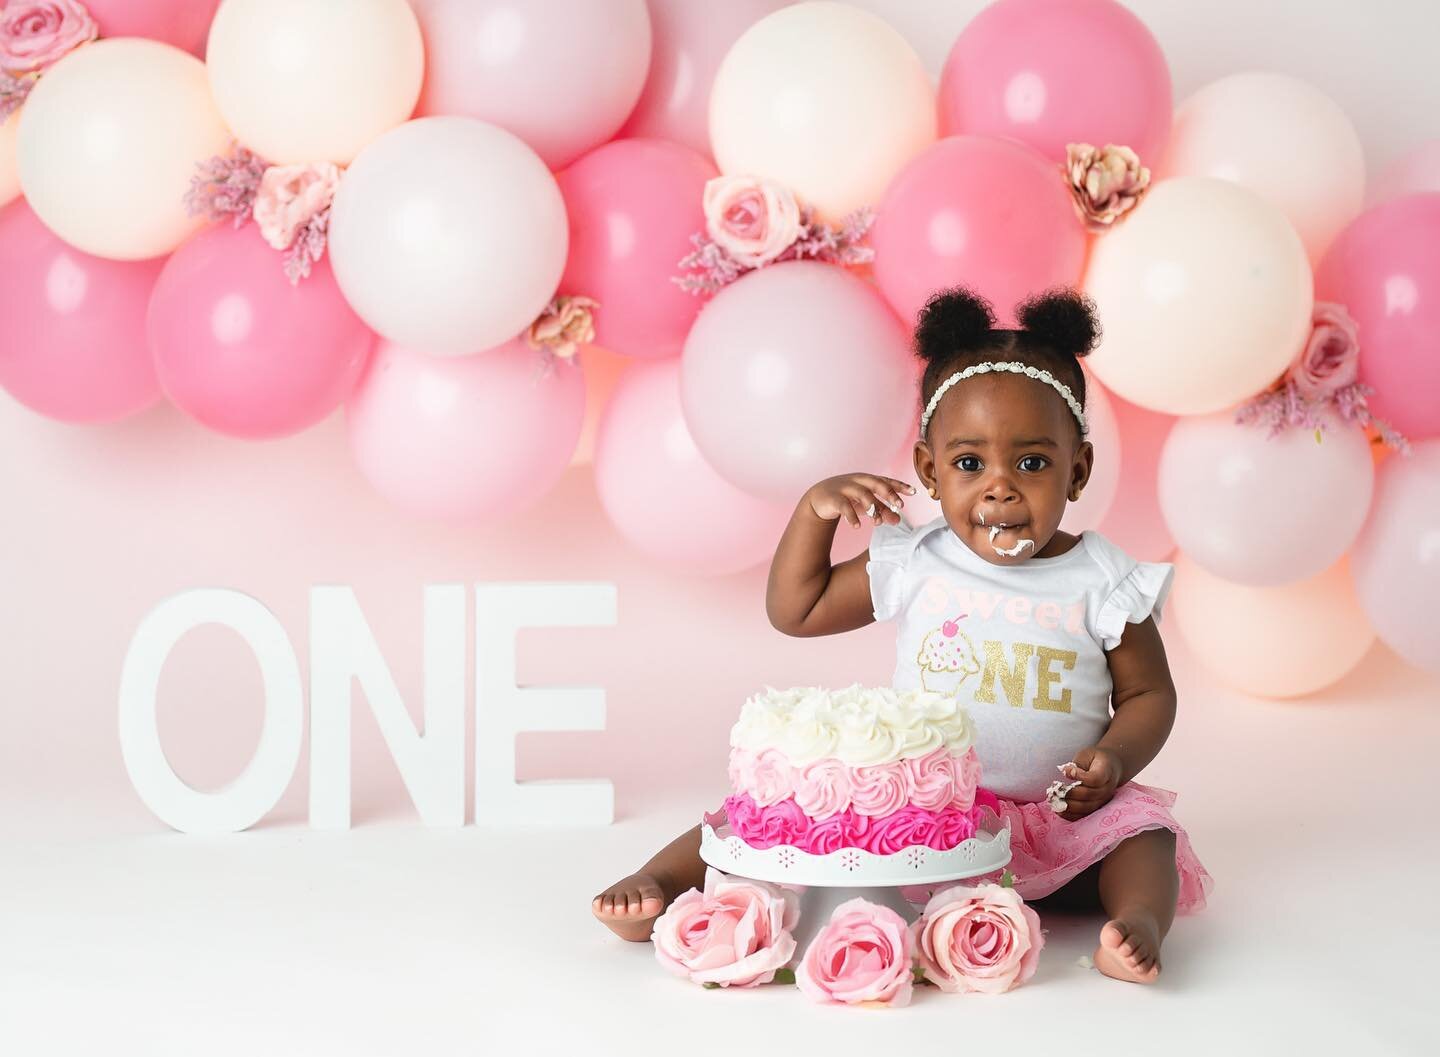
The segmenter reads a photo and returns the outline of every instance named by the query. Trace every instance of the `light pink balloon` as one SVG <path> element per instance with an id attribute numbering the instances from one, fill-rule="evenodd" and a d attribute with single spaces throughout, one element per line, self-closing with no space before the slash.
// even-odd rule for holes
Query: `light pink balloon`
<path id="1" fill-rule="evenodd" d="M 1097 529 L 1108 513 L 1118 491 L 1122 467 L 1122 442 L 1117 421 L 1108 393 L 1098 381 L 1087 372 L 1085 411 L 1088 427 L 1088 439 L 1095 451 L 1090 479 L 1077 501 L 1067 503 L 1059 528 L 1076 535 L 1088 529 Z"/>
<path id="2" fill-rule="evenodd" d="M 220 0 L 84 0 L 86 8 L 95 19 L 103 37 L 144 37 L 168 43 L 203 58 L 207 35 Z"/>
<path id="3" fill-rule="evenodd" d="M 1369 200 L 1371 204 L 1377 204 L 1404 195 L 1419 192 L 1440 192 L 1440 139 L 1424 142 L 1391 164 L 1369 187 Z"/>
<path id="4" fill-rule="evenodd" d="M 706 182 L 719 174 L 712 163 L 692 149 L 661 140 L 616 140 L 587 154 L 556 176 L 569 218 L 569 254 L 560 292 L 590 296 L 600 303 L 595 315 L 596 343 L 636 358 L 655 359 L 677 356 L 703 301 L 670 280 L 681 272 L 676 263 L 693 249 L 690 234 L 704 230 L 703 194 Z"/>
<path id="5" fill-rule="evenodd" d="M 1440 277 L 1440 193 L 1428 192 L 1399 197 L 1364 212 L 1344 230 L 1329 249 L 1315 276 L 1315 299 L 1342 302 L 1359 325 L 1360 357 L 1359 380 L 1377 390 L 1367 401 L 1370 409 L 1412 440 L 1440 436 Z"/>
<path id="6" fill-rule="evenodd" d="M 508 0 L 411 0 L 425 39 L 427 67 L 418 116 L 457 115 L 477 118 L 500 126 L 520 137 L 555 170 L 613 137 L 626 120 L 642 92 L 650 60 L 652 36 L 645 0 L 527 0 L 522 5 Z"/>
<path id="7" fill-rule="evenodd" d="M 1144 162 L 1153 163 L 1166 144 L 1171 122 L 1172 86 L 1167 63 L 1157 41 L 1138 17 L 1113 0 L 1000 0 L 979 12 L 955 41 L 942 72 L 939 94 L 942 135 L 975 134 L 1013 138 L 1038 150 L 1050 162 L 1064 161 L 1069 142 L 1128 145 Z"/>
<path id="8" fill-rule="evenodd" d="M 92 257 L 70 247 L 46 228 L 22 199 L 0 210 L 0 372 L 0 386 L 33 411 L 67 422 L 102 422 L 121 418 L 153 406 L 161 397 L 144 330 L 146 306 L 163 261 L 120 262 Z"/>
<path id="9" fill-rule="evenodd" d="M 1351 567 L 1361 605 L 1380 638 L 1410 663 L 1440 675 L 1440 620 L 1436 620 L 1435 605 L 1440 596 L 1440 438 L 1415 445 L 1409 457 L 1390 457 L 1378 470 L 1379 479 L 1371 513 L 1352 550 Z"/>
<path id="10" fill-rule="evenodd" d="M 1330 417 L 1319 444 L 1313 431 L 1291 428 L 1271 438 L 1266 427 L 1236 424 L 1230 411 L 1178 420 L 1165 443 L 1159 467 L 1159 501 L 1168 526 L 1182 552 L 1215 575 L 1229 581 L 1262 586 L 1279 585 L 1316 575 L 1339 560 L 1352 544 L 1366 516 L 1373 487 L 1374 466 L 1364 431 Z"/>
<path id="11" fill-rule="evenodd" d="M 555 361 L 546 369 L 546 355 L 517 339 L 496 348 L 466 357 L 436 357 L 382 342 L 346 410 L 351 457 L 374 488 L 396 506 L 422 517 L 466 520 L 509 515 L 536 502 L 556 484 L 570 462 L 581 429 L 585 406 L 583 370 L 574 361 Z"/>
<path id="12" fill-rule="evenodd" d="M 325 258 L 296 286 L 284 274 L 282 255 L 264 242 L 256 226 L 219 223 L 197 234 L 168 259 L 150 301 L 148 328 L 157 371 L 165 392 L 178 407 L 207 427 L 234 436 L 259 439 L 291 435 L 319 421 L 338 408 L 354 388 L 375 338 L 345 302 Z"/>
<path id="13" fill-rule="evenodd" d="M 681 356 L 681 397 L 687 423 L 702 455 L 721 475 L 749 493 L 792 504 L 812 483 L 846 471 L 884 472 L 905 435 L 915 428 L 918 398 L 905 332 L 873 287 L 836 266 L 810 261 L 790 261 L 759 268 L 719 291 L 696 320 Z"/>
<path id="14" fill-rule="evenodd" d="M 1115 498 L 1098 530 L 1139 560 L 1157 562 L 1167 560 L 1176 547 L 1159 507 L 1157 482 L 1159 460 L 1164 441 L 1176 418 L 1130 404 L 1112 393 L 1109 397 L 1117 422 L 1124 451 L 1124 472 L 1121 476 Z"/>
<path id="15" fill-rule="evenodd" d="M 653 39 L 649 73 L 641 96 L 620 134 L 627 137 L 655 137 L 681 143 L 709 157 L 710 149 L 708 100 L 715 73 L 731 45 L 755 22 L 787 5 L 790 0 L 726 0 L 722 3 L 698 3 L 693 0 L 649 0 Z"/>
<path id="16" fill-rule="evenodd" d="M 729 574 L 769 559 L 790 517 L 790 506 L 755 498 L 732 485 L 711 468 L 694 444 L 680 407 L 680 362 L 635 365 L 622 375 L 601 420 L 596 446 L 595 481 L 602 506 L 621 534 L 640 551 L 675 568 L 704 575 Z"/>
<path id="17" fill-rule="evenodd" d="M 1056 166 L 1025 145 L 986 137 L 966 136 L 942 139 L 913 159 L 892 182 L 878 209 L 870 241 L 875 250 L 874 275 L 878 285 L 902 320 L 912 323 L 929 295 L 938 289 L 964 283 L 991 300 L 1002 325 L 1013 325 L 1013 306 L 1027 296 L 1051 286 L 1077 283 L 1085 265 L 1086 237 Z"/>
<path id="18" fill-rule="evenodd" d="M 1376 637 L 1367 623 L 1344 560 L 1310 578 L 1278 586 L 1262 587 L 1238 584 L 1216 577 L 1182 552 L 1176 555 L 1172 606 L 1177 625 L 1193 655 L 1221 681 L 1242 691 L 1262 697 L 1283 698 L 1309 694 L 1335 683 L 1358 664 Z"/>

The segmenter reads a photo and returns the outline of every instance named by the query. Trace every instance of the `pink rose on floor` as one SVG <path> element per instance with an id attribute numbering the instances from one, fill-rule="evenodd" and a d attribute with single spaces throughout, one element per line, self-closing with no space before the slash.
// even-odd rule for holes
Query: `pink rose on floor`
<path id="1" fill-rule="evenodd" d="M 792 933 L 799 919 L 799 900 L 797 894 L 763 882 L 731 878 L 712 869 L 707 870 L 704 893 L 693 888 L 678 897 L 656 921 L 652 935 L 657 960 L 670 971 L 697 983 L 751 988 L 772 981 L 776 971 L 790 961 L 796 946 Z"/>
<path id="2" fill-rule="evenodd" d="M 956 778 L 954 758 L 942 747 L 920 757 L 904 760 L 902 764 L 906 771 L 909 788 L 909 801 L 913 806 L 937 811 L 949 807 L 956 794 Z"/>
<path id="3" fill-rule="evenodd" d="M 1311 337 L 1288 373 L 1300 394 L 1308 398 L 1323 398 L 1355 382 L 1358 375 L 1358 325 L 1342 304 L 1317 300 L 1314 304 Z"/>
<path id="4" fill-rule="evenodd" d="M 981 764 L 976 750 L 972 747 L 955 762 L 955 795 L 951 805 L 962 811 L 968 811 L 975 804 L 981 776 Z"/>
<path id="5" fill-rule="evenodd" d="M 911 927 L 920 963 L 928 979 L 947 992 L 1001 993 L 1026 982 L 1034 974 L 1044 941 L 1038 916 L 1013 889 L 995 884 L 983 884 L 973 887 L 958 885 L 937 892 L 928 902 L 919 920 Z"/>
<path id="6" fill-rule="evenodd" d="M 1139 202 L 1149 187 L 1150 170 L 1142 165 L 1134 151 L 1125 146 L 1109 145 L 1100 150 L 1089 144 L 1067 144 L 1067 162 L 1061 167 L 1066 174 L 1076 212 L 1088 230 L 1096 233 L 1105 231 Z"/>
<path id="7" fill-rule="evenodd" d="M 801 768 L 795 776 L 794 795 L 797 803 L 813 820 L 823 820 L 844 812 L 851 804 L 851 776 L 849 768 L 834 758 L 823 758 Z"/>
<path id="8" fill-rule="evenodd" d="M 746 176 L 721 176 L 709 180 L 704 188 L 703 206 L 707 230 L 712 240 L 743 266 L 757 267 L 775 259 L 797 240 L 801 232 L 800 211 L 797 201 L 789 190 L 768 180 Z"/>
<path id="9" fill-rule="evenodd" d="M 339 184 L 340 170 L 334 163 L 324 162 L 301 165 L 270 166 L 264 173 L 253 207 L 253 217 L 267 243 L 277 250 L 289 249 L 301 231 L 309 225 L 311 220 L 330 207 Z"/>
<path id="10" fill-rule="evenodd" d="M 796 982 L 802 992 L 818 1002 L 851 1004 L 874 1003 L 896 1006 L 906 1005 L 912 997 L 914 940 L 904 920 L 894 911 L 858 898 L 839 905 L 830 920 L 815 936 L 796 969 Z"/>
<path id="11" fill-rule="evenodd" d="M 909 801 L 908 774 L 905 769 L 884 765 L 869 767 L 857 767 L 852 780 L 851 807 L 856 813 L 874 817 L 890 815 L 906 806 Z"/>
<path id="12" fill-rule="evenodd" d="M 80 45 L 98 37 L 98 26 L 83 5 L 75 0 L 10 0 L 0 5 L 0 70 L 23 74 L 43 70 Z"/>
<path id="13" fill-rule="evenodd" d="M 552 299 L 546 308 L 526 332 L 527 343 L 533 348 L 548 347 L 554 355 L 567 359 L 573 357 L 579 345 L 588 344 L 595 340 L 593 313 L 599 306 L 597 301 L 583 296 L 560 295 Z"/>

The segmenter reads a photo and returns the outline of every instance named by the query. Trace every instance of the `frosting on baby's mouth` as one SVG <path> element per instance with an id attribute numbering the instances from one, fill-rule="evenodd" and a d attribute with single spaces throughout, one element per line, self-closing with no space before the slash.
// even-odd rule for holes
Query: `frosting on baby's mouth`
<path id="1" fill-rule="evenodd" d="M 1019 526 L 1010 526 L 1004 523 L 989 526 L 989 539 L 992 547 L 998 555 L 1006 557 L 1017 557 L 1028 547 L 1033 549 L 1035 545 L 1033 540 L 1028 538 L 1020 538 L 1012 547 L 1006 548 L 995 546 L 995 538 L 1002 531 L 1018 532 Z"/>

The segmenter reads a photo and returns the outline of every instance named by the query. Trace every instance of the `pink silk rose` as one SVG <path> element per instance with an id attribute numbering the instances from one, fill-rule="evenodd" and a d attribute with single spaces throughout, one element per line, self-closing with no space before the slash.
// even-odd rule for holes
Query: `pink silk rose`
<path id="1" fill-rule="evenodd" d="M 1044 942 L 1038 916 L 1012 888 L 989 883 L 972 887 L 957 885 L 936 893 L 927 904 L 919 920 L 911 927 L 920 963 L 928 979 L 946 992 L 1003 993 L 1027 981 L 1035 972 Z"/>
<path id="2" fill-rule="evenodd" d="M 582 296 L 560 295 L 551 300 L 547 307 L 527 330 L 525 336 L 531 348 L 548 347 L 553 354 L 565 359 L 573 358 L 578 346 L 593 342 L 595 337 L 593 314 L 598 307 L 598 301 Z"/>
<path id="3" fill-rule="evenodd" d="M 1324 398 L 1357 381 L 1359 357 L 1358 325 L 1342 304 L 1317 300 L 1314 305 L 1311 337 L 1288 373 L 1300 394 L 1308 398 Z"/>
<path id="4" fill-rule="evenodd" d="M 776 972 L 792 958 L 796 944 L 792 934 L 800 915 L 798 894 L 761 882 L 730 877 L 708 868 L 703 893 L 693 888 L 678 897 L 655 922 L 652 937 L 657 960 L 670 971 L 696 983 L 722 986 L 752 987 L 771 982 Z"/>
<path id="5" fill-rule="evenodd" d="M 709 180 L 704 188 L 703 206 L 707 230 L 712 240 L 740 264 L 749 267 L 758 267 L 775 259 L 799 238 L 802 228 L 798 203 L 789 190 L 770 181 L 746 176 L 721 176 Z"/>
<path id="6" fill-rule="evenodd" d="M 796 983 L 804 994 L 818 1002 L 836 1004 L 874 1003 L 895 1006 L 907 1005 L 912 997 L 914 940 L 905 922 L 895 911 L 858 898 L 842 903 L 813 939 L 796 969 Z"/>
<path id="7" fill-rule="evenodd" d="M 1066 175 L 1075 210 L 1089 232 L 1096 233 L 1108 230 L 1143 198 L 1150 185 L 1150 170 L 1141 164 L 1136 153 L 1126 146 L 1107 145 L 1100 150 L 1087 143 L 1067 144 L 1067 162 L 1061 166 Z"/>
<path id="8" fill-rule="evenodd" d="M 253 217 L 267 243 L 277 250 L 289 249 L 301 231 L 319 214 L 330 208 L 340 180 L 340 169 L 331 162 L 298 165 L 272 166 L 264 172 L 253 208 Z"/>
<path id="9" fill-rule="evenodd" d="M 98 37 L 98 26 L 83 5 L 75 0 L 10 0 L 0 4 L 0 69 L 15 74 L 26 74 L 43 70 L 80 45 Z"/>

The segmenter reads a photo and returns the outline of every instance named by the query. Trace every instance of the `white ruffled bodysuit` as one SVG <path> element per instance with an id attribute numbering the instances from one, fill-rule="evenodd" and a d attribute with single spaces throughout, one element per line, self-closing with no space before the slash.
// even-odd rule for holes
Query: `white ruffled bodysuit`
<path id="1" fill-rule="evenodd" d="M 1126 623 L 1159 617 L 1173 579 L 1172 564 L 1138 562 L 1098 532 L 1084 531 L 1070 552 L 1002 567 L 984 560 L 954 534 L 943 517 L 919 527 L 880 525 L 874 528 L 867 565 L 876 620 L 897 619 L 897 663 L 892 684 L 898 689 L 923 688 L 957 695 L 975 719 L 983 787 L 1015 802 L 1043 802 L 1046 788 L 1060 776 L 1057 767 L 1100 739 L 1110 723 L 1112 682 L 1104 652 L 1118 645 Z"/>

